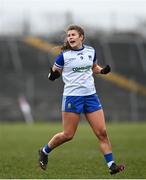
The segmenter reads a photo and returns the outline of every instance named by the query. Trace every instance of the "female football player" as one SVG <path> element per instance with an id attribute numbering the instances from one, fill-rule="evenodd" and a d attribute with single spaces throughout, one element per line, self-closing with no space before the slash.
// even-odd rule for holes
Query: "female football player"
<path id="1" fill-rule="evenodd" d="M 65 85 L 63 94 L 62 103 L 62 111 L 63 131 L 56 134 L 50 140 L 44 147 L 39 150 L 39 164 L 42 169 L 46 171 L 48 160 L 48 155 L 53 149 L 66 142 L 73 138 L 77 128 L 80 118 L 80 114 L 84 113 L 86 118 L 94 132 L 99 141 L 100 148 L 102 152 L 110 172 L 110 174 L 115 174 L 119 172 L 124 170 L 124 165 L 118 165 L 114 162 L 111 145 L 107 133 L 103 109 L 95 89 L 94 79 L 92 75 L 93 73 L 98 74 L 108 74 L 111 69 L 109 65 L 107 65 L 103 68 L 99 66 L 96 62 L 96 53 L 94 48 L 83 44 L 84 40 L 84 30 L 80 27 L 76 25 L 72 25 L 67 28 L 65 42 L 62 48 L 62 52 L 58 55 L 54 64 L 50 71 L 48 76 L 49 80 L 53 81 L 58 78 L 62 75 L 63 81 Z"/>

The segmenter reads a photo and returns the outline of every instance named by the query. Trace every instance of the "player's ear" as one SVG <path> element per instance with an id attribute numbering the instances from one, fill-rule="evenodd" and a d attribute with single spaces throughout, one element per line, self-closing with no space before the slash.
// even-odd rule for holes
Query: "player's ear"
<path id="1" fill-rule="evenodd" d="M 81 33 L 80 37 L 81 41 L 84 41 L 84 37 Z"/>

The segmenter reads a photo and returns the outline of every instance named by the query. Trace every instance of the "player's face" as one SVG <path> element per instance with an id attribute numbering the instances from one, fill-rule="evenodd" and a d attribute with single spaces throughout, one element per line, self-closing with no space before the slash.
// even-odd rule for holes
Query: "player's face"
<path id="1" fill-rule="evenodd" d="M 79 31 L 73 30 L 69 30 L 67 33 L 67 40 L 72 49 L 80 49 L 82 47 L 83 39 L 83 35 L 81 35 L 77 32 Z"/>

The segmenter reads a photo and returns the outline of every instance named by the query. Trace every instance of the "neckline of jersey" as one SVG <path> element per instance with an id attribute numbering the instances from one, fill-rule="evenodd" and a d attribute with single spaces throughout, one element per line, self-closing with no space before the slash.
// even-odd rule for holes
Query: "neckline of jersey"
<path id="1" fill-rule="evenodd" d="M 72 49 L 72 51 L 80 51 L 84 49 L 84 45 L 79 49 Z"/>

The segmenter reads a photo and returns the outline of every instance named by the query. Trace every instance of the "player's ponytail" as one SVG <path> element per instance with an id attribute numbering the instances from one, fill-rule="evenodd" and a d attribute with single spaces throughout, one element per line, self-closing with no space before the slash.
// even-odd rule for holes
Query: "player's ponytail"
<path id="1" fill-rule="evenodd" d="M 68 42 L 68 41 L 65 40 L 63 46 L 62 45 L 61 50 L 64 50 L 62 51 L 72 49 Z"/>

